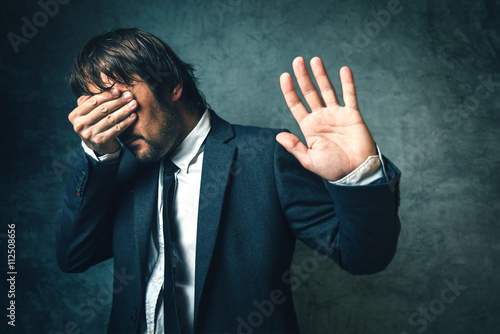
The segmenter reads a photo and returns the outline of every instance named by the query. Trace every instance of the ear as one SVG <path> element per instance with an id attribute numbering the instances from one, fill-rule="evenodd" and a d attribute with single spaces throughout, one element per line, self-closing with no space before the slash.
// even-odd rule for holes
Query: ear
<path id="1" fill-rule="evenodd" d="M 183 88 L 181 84 L 178 84 L 173 90 L 171 94 L 171 101 L 173 102 L 177 101 L 181 98 L 182 94 Z"/>

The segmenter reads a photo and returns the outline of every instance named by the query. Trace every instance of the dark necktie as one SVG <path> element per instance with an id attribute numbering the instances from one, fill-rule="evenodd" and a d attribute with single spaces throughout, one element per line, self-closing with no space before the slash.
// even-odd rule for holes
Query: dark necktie
<path id="1" fill-rule="evenodd" d="M 164 161 L 163 190 L 164 201 L 163 216 L 163 223 L 165 254 L 165 265 L 164 269 L 165 273 L 164 282 L 164 323 L 165 333 L 180 333 L 180 327 L 175 295 L 175 271 L 172 254 L 171 230 L 171 226 L 173 223 L 172 212 L 175 183 L 175 172 L 180 169 L 167 157 Z"/>

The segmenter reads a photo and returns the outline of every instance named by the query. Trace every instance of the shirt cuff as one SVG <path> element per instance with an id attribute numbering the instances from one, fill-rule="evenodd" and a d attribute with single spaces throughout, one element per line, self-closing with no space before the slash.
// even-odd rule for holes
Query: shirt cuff
<path id="1" fill-rule="evenodd" d="M 119 158 L 121 153 L 121 147 L 115 152 L 109 154 L 105 154 L 101 156 L 97 156 L 95 152 L 90 148 L 82 141 L 81 144 L 84 151 L 88 156 L 92 157 L 95 161 L 102 162 L 110 162 Z"/>
<path id="2" fill-rule="evenodd" d="M 375 183 L 379 183 L 387 179 L 384 172 L 384 164 L 382 158 L 381 160 L 382 155 L 377 144 L 376 146 L 378 155 L 374 155 L 370 156 L 359 166 L 353 171 L 344 177 L 339 180 L 335 181 L 329 181 L 331 184 L 343 186 L 361 186 L 370 184 Z"/>

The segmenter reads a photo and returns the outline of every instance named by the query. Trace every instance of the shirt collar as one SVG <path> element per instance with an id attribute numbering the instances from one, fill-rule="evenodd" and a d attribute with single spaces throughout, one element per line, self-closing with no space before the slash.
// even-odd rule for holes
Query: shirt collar
<path id="1" fill-rule="evenodd" d="M 180 168 L 183 172 L 189 173 L 189 167 L 195 160 L 199 153 L 203 152 L 204 142 L 211 128 L 211 118 L 210 113 L 207 109 L 194 129 L 189 133 L 172 154 L 171 157 L 172 162 Z"/>

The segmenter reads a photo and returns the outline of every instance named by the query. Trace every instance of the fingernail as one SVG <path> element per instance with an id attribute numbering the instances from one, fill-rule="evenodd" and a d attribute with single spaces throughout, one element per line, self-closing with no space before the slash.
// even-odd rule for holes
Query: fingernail
<path id="1" fill-rule="evenodd" d="M 112 88 L 111 91 L 112 96 L 115 98 L 119 97 L 120 93 L 118 89 L 114 88 Z"/>
<path id="2" fill-rule="evenodd" d="M 137 114 L 134 113 L 130 114 L 129 118 L 130 117 L 132 119 L 133 119 L 137 116 L 135 115 Z"/>
<path id="3" fill-rule="evenodd" d="M 132 98 L 132 94 L 130 92 L 126 92 L 123 94 L 123 98 L 127 100 L 131 99 Z"/>
<path id="4" fill-rule="evenodd" d="M 128 103 L 128 104 L 130 108 L 135 108 L 136 106 L 136 101 L 134 100 Z"/>

